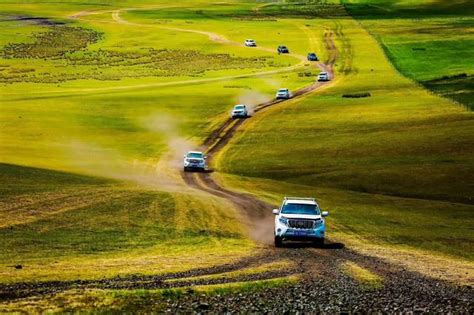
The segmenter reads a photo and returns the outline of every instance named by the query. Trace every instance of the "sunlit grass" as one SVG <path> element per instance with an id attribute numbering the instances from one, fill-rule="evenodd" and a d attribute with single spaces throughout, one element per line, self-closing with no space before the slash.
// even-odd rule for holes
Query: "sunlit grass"
<path id="1" fill-rule="evenodd" d="M 246 232 L 238 222 L 236 214 L 230 205 L 214 198 L 178 193 L 173 194 L 145 189 L 108 180 L 42 170 L 2 165 L 2 179 L 11 184 L 3 188 L 0 204 L 0 238 L 4 240 L 0 244 L 0 281 L 5 282 L 44 280 L 86 279 L 138 273 L 145 274 L 159 274 L 215 265 L 231 261 L 250 254 L 254 246 L 246 237 Z M 15 269 L 16 265 L 21 265 L 22 269 Z M 22 179 L 15 182 L 16 177 Z"/>
<path id="2" fill-rule="evenodd" d="M 367 290 L 373 290 L 380 289 L 383 285 L 383 279 L 379 276 L 353 262 L 345 262 L 341 267 L 344 273 L 345 273 L 352 278 L 358 282 L 359 282 L 362 287 Z"/>

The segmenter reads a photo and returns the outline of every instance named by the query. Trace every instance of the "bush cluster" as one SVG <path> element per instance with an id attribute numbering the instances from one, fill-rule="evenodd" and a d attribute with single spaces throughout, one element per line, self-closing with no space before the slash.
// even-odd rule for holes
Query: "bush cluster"
<path id="1" fill-rule="evenodd" d="M 59 58 L 65 56 L 65 54 L 75 52 L 86 48 L 89 44 L 97 42 L 101 38 L 102 34 L 92 30 L 79 27 L 74 27 L 63 25 L 55 25 L 48 28 L 48 31 L 39 33 L 33 35 L 34 39 L 33 43 L 8 43 L 0 52 L 0 56 L 4 58 Z"/>

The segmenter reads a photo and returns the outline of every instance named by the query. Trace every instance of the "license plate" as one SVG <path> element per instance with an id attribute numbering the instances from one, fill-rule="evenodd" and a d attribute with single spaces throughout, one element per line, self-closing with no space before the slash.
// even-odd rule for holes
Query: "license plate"
<path id="1" fill-rule="evenodd" d="M 305 231 L 297 231 L 296 230 L 295 235 L 300 236 L 306 236 L 307 234 L 307 232 Z"/>

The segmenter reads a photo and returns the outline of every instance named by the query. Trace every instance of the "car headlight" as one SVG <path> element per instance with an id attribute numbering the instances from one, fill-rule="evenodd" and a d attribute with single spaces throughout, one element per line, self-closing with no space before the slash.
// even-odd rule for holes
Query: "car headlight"
<path id="1" fill-rule="evenodd" d="M 320 226 L 325 222 L 321 219 L 317 219 L 319 220 L 315 220 L 314 226 L 316 227 Z"/>
<path id="2" fill-rule="evenodd" d="M 289 224 L 288 223 L 288 219 L 284 217 L 280 217 L 279 220 L 279 222 L 285 225 Z"/>

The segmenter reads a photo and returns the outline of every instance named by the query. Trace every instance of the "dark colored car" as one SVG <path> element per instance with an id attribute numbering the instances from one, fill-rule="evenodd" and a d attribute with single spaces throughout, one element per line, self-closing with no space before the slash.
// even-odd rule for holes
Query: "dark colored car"
<path id="1" fill-rule="evenodd" d="M 314 53 L 308 53 L 307 58 L 308 61 L 317 61 L 319 60 L 316 54 Z"/>
<path id="2" fill-rule="evenodd" d="M 278 46 L 277 50 L 278 54 L 287 53 L 289 53 L 289 51 L 287 47 L 282 45 L 281 45 L 279 46 Z"/>

